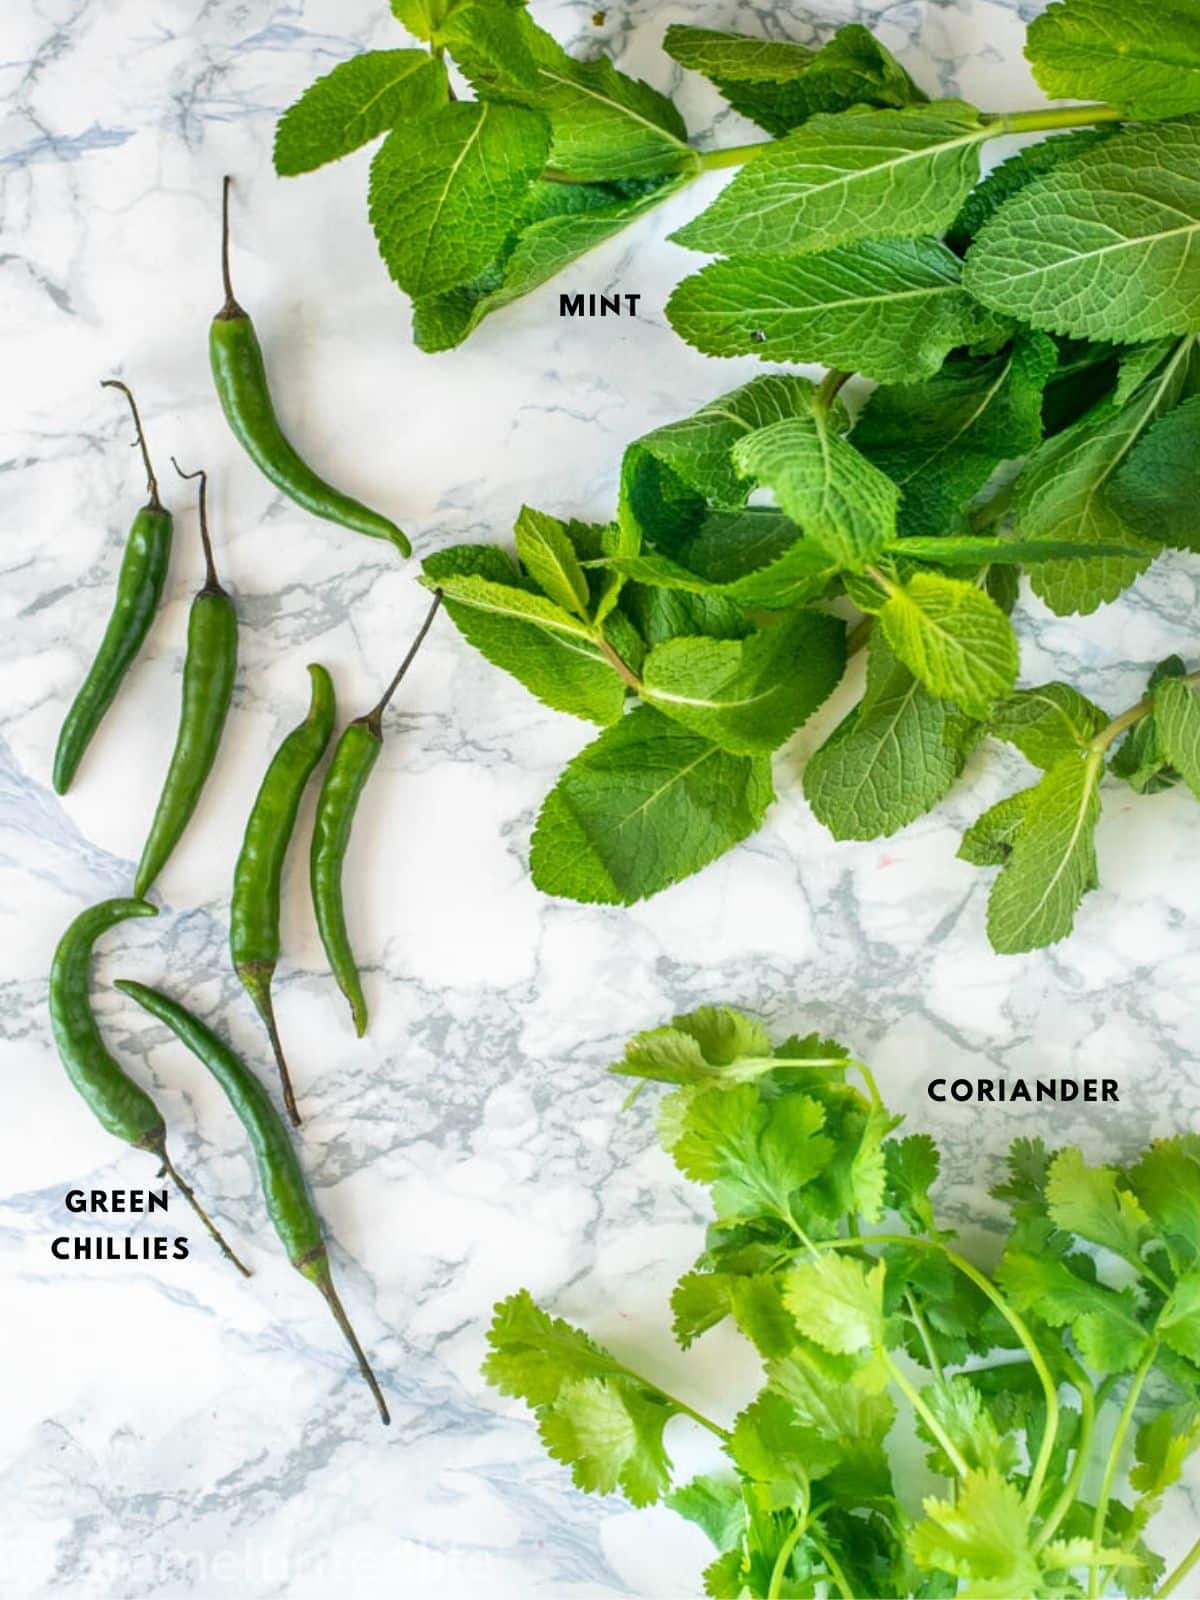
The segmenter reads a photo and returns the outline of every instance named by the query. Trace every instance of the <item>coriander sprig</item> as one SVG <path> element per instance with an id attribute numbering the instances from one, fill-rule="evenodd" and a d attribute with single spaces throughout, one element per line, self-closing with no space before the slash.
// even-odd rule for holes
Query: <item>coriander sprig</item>
<path id="1" fill-rule="evenodd" d="M 1040 1140 L 1016 1140 L 995 1196 L 1011 1213 L 1000 1263 L 988 1272 L 939 1225 L 930 1195 L 939 1176 L 937 1144 L 927 1134 L 897 1136 L 899 1120 L 848 1082 L 849 1053 L 817 1035 L 773 1045 L 759 1023 L 726 1008 L 706 1008 L 633 1038 L 613 1072 L 671 1086 L 658 1121 L 663 1142 L 684 1175 L 709 1187 L 714 1216 L 703 1253 L 672 1294 L 676 1336 L 684 1347 L 729 1319 L 762 1359 L 763 1386 L 752 1400 L 730 1396 L 728 1425 L 701 1420 L 720 1439 L 724 1468 L 680 1483 L 662 1439 L 666 1422 L 690 1409 L 521 1292 L 497 1305 L 484 1374 L 502 1391 L 531 1405 L 547 1448 L 585 1490 L 624 1493 L 638 1506 L 660 1499 L 708 1532 L 718 1553 L 703 1575 L 706 1594 L 770 1599 L 794 1592 L 899 1598 L 965 1591 L 1035 1597 L 1132 1595 L 1166 1600 L 1200 1561 L 1200 1540 L 1169 1576 L 1144 1536 L 1200 1442 L 1200 1141 L 1191 1133 L 1154 1143 L 1128 1168 L 1090 1167 L 1077 1149 L 1048 1150 Z M 898 1400 L 910 1408 L 928 1448 L 929 1487 L 894 1477 L 889 1450 Z M 1100 1479 L 1094 1503 L 1084 1486 Z"/>

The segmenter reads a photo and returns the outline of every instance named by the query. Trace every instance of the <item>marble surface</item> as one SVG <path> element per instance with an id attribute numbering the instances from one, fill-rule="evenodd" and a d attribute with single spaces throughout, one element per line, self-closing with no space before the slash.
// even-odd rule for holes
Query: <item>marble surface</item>
<path id="1" fill-rule="evenodd" d="M 820 1025 L 873 1061 L 894 1103 L 950 1143 L 945 1202 L 969 1231 L 994 1220 L 983 1189 L 1012 1133 L 1040 1131 L 1115 1157 L 1195 1119 L 1200 942 L 1195 893 L 1200 814 L 1187 797 L 1110 798 L 1099 838 L 1105 888 L 1088 899 L 1075 938 L 1051 952 L 1004 961 L 984 943 L 985 876 L 954 860 L 960 827 L 1018 780 L 1021 763 L 989 748 L 939 813 L 886 842 L 836 846 L 811 818 L 795 778 L 807 735 L 779 759 L 780 801 L 756 839 L 693 880 L 634 910 L 586 909 L 541 899 L 527 880 L 528 833 L 541 795 L 588 730 L 541 707 L 439 625 L 405 688 L 358 825 L 348 888 L 374 1025 L 359 1043 L 320 958 L 299 849 L 289 869 L 278 1007 L 307 1119 L 303 1146 L 346 1300 L 393 1400 L 395 1426 L 381 1430 L 317 1298 L 289 1269 L 268 1235 L 240 1130 L 213 1084 L 108 984 L 125 972 L 181 990 L 263 1063 L 257 1024 L 227 967 L 227 886 L 242 823 L 268 748 L 303 711 L 308 660 L 326 662 L 351 713 L 374 700 L 426 599 L 389 551 L 302 515 L 275 495 L 228 438 L 209 388 L 204 339 L 217 303 L 219 175 L 235 173 L 235 281 L 263 336 L 287 426 L 328 475 L 397 515 L 423 553 L 460 539 L 502 540 L 523 498 L 559 514 L 607 517 L 621 446 L 761 369 L 706 360 L 678 343 L 661 315 L 666 292 L 694 259 L 663 240 L 699 199 L 685 196 L 571 272 L 571 287 L 640 292 L 636 323 L 559 323 L 555 284 L 488 322 L 463 350 L 431 359 L 416 352 L 365 221 L 366 154 L 301 180 L 276 180 L 269 157 L 274 115 L 317 73 L 362 47 L 404 42 L 380 0 L 34 0 L 4 11 L 3 283 L 0 889 L 4 1061 L 0 1594 L 89 1600 L 407 1594 L 565 1600 L 694 1594 L 706 1541 L 670 1515 L 579 1496 L 543 1453 L 523 1409 L 487 1392 L 477 1374 L 491 1302 L 522 1283 L 718 1413 L 754 1384 L 749 1364 L 718 1332 L 684 1359 L 670 1345 L 665 1293 L 699 1247 L 703 1205 L 654 1148 L 652 1094 L 622 1115 L 622 1090 L 602 1073 L 626 1033 L 710 998 L 754 1008 L 781 1032 Z M 120 1238 L 127 1221 L 68 1217 L 67 1189 L 149 1184 L 151 1163 L 105 1136 L 72 1094 L 54 1057 L 45 1014 L 45 974 L 58 933 L 85 904 L 126 891 L 164 766 L 176 710 L 187 605 L 200 571 L 195 522 L 168 462 L 211 469 L 213 532 L 244 623 L 235 712 L 204 804 L 160 882 L 161 917 L 115 929 L 97 966 L 104 1028 L 165 1110 L 177 1159 L 251 1258 L 255 1280 L 243 1285 L 173 1206 L 168 1231 L 192 1236 L 186 1262 L 56 1265 L 49 1241 L 82 1225 Z M 731 0 L 613 3 L 596 29 L 590 0 L 533 7 L 566 40 L 600 39 L 657 85 L 680 81 L 657 42 L 672 19 L 801 37 L 852 17 L 871 22 L 926 84 L 996 107 L 1039 100 L 1020 58 L 1022 6 L 987 0 L 734 6 Z M 122 406 L 96 381 L 115 371 L 135 384 L 178 531 L 167 605 L 66 801 L 48 786 L 56 729 L 98 638 L 140 476 Z M 1113 709 L 1136 699 L 1148 665 L 1174 648 L 1195 657 L 1196 563 L 1166 560 L 1110 611 L 1081 622 L 1022 605 L 1026 682 L 1062 670 Z M 1099 1072 L 1121 1080 L 1122 1105 L 1085 1114 L 935 1109 L 924 1092 L 932 1072 Z M 750 134 L 701 84 L 688 80 L 681 99 L 692 127 L 727 143 Z M 1163 1545 L 1177 1555 L 1200 1502 L 1194 1470 Z"/>

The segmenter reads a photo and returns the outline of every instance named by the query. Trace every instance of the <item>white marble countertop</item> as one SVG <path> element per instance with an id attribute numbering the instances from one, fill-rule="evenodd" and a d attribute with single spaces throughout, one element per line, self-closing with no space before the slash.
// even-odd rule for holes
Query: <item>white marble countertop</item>
<path id="1" fill-rule="evenodd" d="M 695 1594 L 706 1541 L 670 1514 L 580 1496 L 544 1454 L 524 1410 L 488 1392 L 477 1373 L 492 1301 L 523 1284 L 710 1406 L 727 1409 L 732 1342 L 714 1333 L 685 1358 L 671 1347 L 665 1296 L 700 1246 L 703 1205 L 654 1147 L 652 1094 L 628 1114 L 604 1068 L 628 1033 L 711 998 L 759 1011 L 779 1033 L 820 1025 L 866 1053 L 896 1106 L 949 1142 L 946 1201 L 969 1230 L 995 1215 L 983 1193 L 1013 1132 L 1040 1132 L 1118 1158 L 1197 1115 L 1200 812 L 1187 796 L 1110 798 L 1100 836 L 1103 881 L 1068 944 L 1024 959 L 992 956 L 982 932 L 987 877 L 954 859 L 960 827 L 1013 784 L 1021 764 L 991 746 L 940 811 L 887 842 L 835 845 L 809 814 L 794 773 L 799 741 L 779 760 L 780 798 L 761 834 L 695 879 L 631 911 L 547 902 L 528 882 L 528 833 L 540 797 L 588 728 L 544 709 L 440 624 L 406 686 L 358 824 L 348 889 L 374 1024 L 359 1043 L 321 959 L 297 848 L 290 866 L 277 1005 L 307 1117 L 303 1147 L 347 1302 L 394 1403 L 395 1426 L 381 1430 L 318 1299 L 289 1269 L 268 1233 L 241 1132 L 212 1081 L 147 1025 L 107 982 L 125 972 L 183 990 L 265 1066 L 258 1025 L 226 962 L 228 879 L 265 750 L 303 713 L 309 659 L 329 665 L 347 709 L 372 701 L 427 600 L 389 551 L 304 515 L 276 496 L 229 438 L 211 391 L 204 342 L 218 287 L 219 176 L 235 173 L 236 288 L 257 319 L 287 426 L 329 476 L 396 515 L 423 553 L 460 539 L 503 540 L 522 499 L 556 513 L 607 518 L 622 445 L 761 369 L 704 359 L 674 338 L 661 313 L 667 291 L 695 259 L 663 240 L 698 199 L 685 195 L 571 272 L 572 287 L 640 292 L 637 322 L 559 322 L 556 283 L 494 318 L 459 352 L 428 358 L 411 347 L 407 302 L 389 286 L 365 218 L 366 152 L 302 180 L 277 180 L 269 163 L 274 117 L 317 73 L 361 47 L 405 42 L 380 0 L 34 0 L 5 10 L 3 230 L 0 902 L 4 995 L 2 1431 L 0 1595 L 116 1600 L 163 1596 L 363 1600 L 393 1594 L 564 1599 Z M 124 531 L 143 488 L 124 408 L 97 380 L 114 372 L 136 386 L 165 492 L 184 511 L 167 456 L 208 466 L 218 557 L 244 619 L 235 713 L 202 807 L 160 881 L 162 916 L 114 930 L 98 964 L 105 1029 L 165 1109 L 176 1154 L 257 1269 L 244 1285 L 195 1232 L 186 1262 L 59 1266 L 49 1255 L 70 1187 L 146 1185 L 151 1163 L 103 1134 L 71 1092 L 53 1053 L 44 1003 L 49 956 L 64 925 L 87 903 L 127 891 L 175 725 L 186 609 L 200 570 L 194 517 L 180 516 L 167 605 L 67 800 L 48 785 L 54 738 L 102 626 Z M 681 76 L 657 46 L 672 19 L 810 35 L 811 20 L 869 20 L 925 83 L 994 107 L 1039 100 L 1020 58 L 1022 6 L 984 0 L 735 6 L 730 0 L 613 3 L 598 30 L 588 0 L 534 6 L 563 38 L 602 37 L 632 69 L 665 86 Z M 1025 682 L 1063 671 L 1108 707 L 1131 703 L 1151 663 L 1175 648 L 1194 657 L 1197 564 L 1164 560 L 1117 606 L 1082 622 L 1022 606 Z M 955 1072 L 1099 1072 L 1120 1079 L 1119 1109 L 935 1109 L 924 1093 L 935 1066 Z M 693 78 L 682 98 L 692 128 L 743 127 Z M 1167 1549 L 1177 1555 L 1200 1499 L 1194 1470 Z"/>

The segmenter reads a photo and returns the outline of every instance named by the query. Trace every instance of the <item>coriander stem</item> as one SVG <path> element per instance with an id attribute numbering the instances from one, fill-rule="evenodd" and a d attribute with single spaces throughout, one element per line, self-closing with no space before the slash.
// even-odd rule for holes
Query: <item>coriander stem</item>
<path id="1" fill-rule="evenodd" d="M 914 1386 L 884 1347 L 880 1345 L 879 1352 L 890 1376 L 914 1410 L 922 1419 L 933 1437 L 943 1450 L 959 1477 L 965 1477 L 970 1470 L 963 1456 Z"/>
<path id="2" fill-rule="evenodd" d="M 1200 1562 L 1200 1539 L 1199 1537 L 1190 1550 L 1179 1564 L 1166 1579 L 1163 1584 L 1156 1592 L 1154 1600 L 1165 1600 Z"/>
<path id="3" fill-rule="evenodd" d="M 786 1538 L 779 1551 L 773 1567 L 767 1593 L 767 1600 L 778 1600 L 791 1557 L 801 1537 L 805 1534 L 809 1519 L 805 1516 L 797 1519 L 795 1525 Z"/>
<path id="4" fill-rule="evenodd" d="M 658 1395 L 679 1413 L 688 1417 L 723 1441 L 728 1441 L 732 1435 L 728 1431 L 690 1406 L 640 1374 L 621 1363 L 617 1363 L 622 1373 L 642 1387 Z"/>
<path id="5" fill-rule="evenodd" d="M 765 1070 L 773 1070 L 778 1067 L 789 1067 L 801 1069 L 848 1068 L 853 1067 L 861 1073 L 873 1104 L 880 1108 L 883 1104 L 876 1081 L 870 1069 L 863 1063 L 848 1057 L 804 1058 L 771 1057 Z"/>
<path id="6" fill-rule="evenodd" d="M 905 1290 L 905 1299 L 911 1319 L 918 1331 L 928 1359 L 931 1370 L 939 1383 L 943 1383 L 945 1378 L 944 1370 L 932 1341 L 932 1337 L 927 1323 L 911 1291 Z"/>
<path id="7" fill-rule="evenodd" d="M 860 1238 L 820 1241 L 820 1249 L 846 1249 L 873 1244 L 905 1246 L 940 1251 L 949 1263 L 971 1280 L 992 1303 L 1009 1324 L 1028 1353 L 1042 1385 L 1047 1407 L 1047 1423 L 1037 1461 L 1026 1492 L 1026 1506 L 1036 1507 L 1045 1481 L 1059 1426 L 1059 1405 L 1056 1386 L 1041 1350 L 1034 1340 L 1026 1323 L 985 1275 L 964 1258 L 940 1242 L 911 1235 L 877 1234 Z"/>
<path id="8" fill-rule="evenodd" d="M 810 1537 L 814 1546 L 830 1573 L 843 1600 L 857 1600 L 849 1584 L 841 1567 L 819 1534 L 810 1530 Z"/>
<path id="9" fill-rule="evenodd" d="M 1102 1406 L 1112 1385 L 1112 1377 L 1104 1379 L 1098 1391 L 1094 1389 L 1085 1372 L 1073 1361 L 1069 1361 L 1069 1378 L 1080 1397 L 1081 1409 L 1081 1429 L 1071 1468 L 1062 1490 L 1033 1542 L 1032 1548 L 1036 1552 L 1050 1541 L 1074 1503 L 1083 1474 L 1089 1462 L 1089 1452 L 1098 1409 Z"/>
<path id="10" fill-rule="evenodd" d="M 1125 113 L 1116 107 L 1101 103 L 1051 108 L 1039 108 L 1023 112 L 983 113 L 983 120 L 989 131 L 988 137 L 1004 135 L 1078 128 L 1127 120 Z"/>
<path id="11" fill-rule="evenodd" d="M 1092 1530 L 1093 1554 L 1102 1549 L 1110 1499 L 1119 1464 L 1120 1454 L 1130 1427 L 1141 1391 L 1158 1354 L 1159 1340 L 1153 1337 L 1143 1358 L 1132 1378 L 1127 1396 L 1114 1433 L 1094 1514 Z M 1089 1600 L 1096 1600 L 1101 1591 L 1102 1569 L 1097 1565 L 1090 1570 L 1088 1592 Z"/>

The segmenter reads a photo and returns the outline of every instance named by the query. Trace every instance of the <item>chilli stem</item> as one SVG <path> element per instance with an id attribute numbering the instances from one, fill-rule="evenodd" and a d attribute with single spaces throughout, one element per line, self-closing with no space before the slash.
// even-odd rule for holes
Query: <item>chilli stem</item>
<path id="1" fill-rule="evenodd" d="M 184 472 L 172 455 L 171 460 L 179 476 L 184 479 L 200 478 L 200 483 L 198 497 L 200 530 L 206 565 L 206 575 L 205 590 L 223 592 L 216 570 L 212 546 L 207 521 L 206 497 L 207 485 L 207 473 L 203 468 L 192 472 Z"/>
<path id="2" fill-rule="evenodd" d="M 333 1283 L 327 1260 L 320 1275 L 312 1279 L 322 1294 L 356 1359 L 359 1369 L 371 1392 L 377 1406 L 383 1425 L 390 1425 L 390 1414 L 381 1389 L 344 1309 Z"/>
<path id="3" fill-rule="evenodd" d="M 247 985 L 253 1002 L 266 1028 L 278 1070 L 285 1106 L 292 1125 L 297 1128 L 302 1125 L 287 1064 L 277 1026 L 270 989 L 270 975 L 264 979 L 257 974 L 252 974 Z M 241 975 L 246 983 L 246 972 L 250 969 L 243 969 Z"/>
<path id="4" fill-rule="evenodd" d="M 229 223 L 229 197 L 232 180 L 228 174 L 223 177 L 222 196 L 222 239 L 221 256 L 222 276 L 225 295 L 225 302 L 219 315 L 223 320 L 245 316 L 245 312 L 236 299 L 232 288 L 229 261 L 230 228 Z"/>
<path id="5" fill-rule="evenodd" d="M 437 588 L 433 602 L 413 642 L 390 683 L 373 709 L 357 721 L 366 725 L 376 738 L 382 737 L 382 717 L 389 703 L 416 656 L 432 624 L 443 598 L 442 590 Z"/>
<path id="6" fill-rule="evenodd" d="M 161 510 L 157 479 L 152 467 L 138 409 L 132 392 L 125 383 L 117 379 L 101 380 L 101 387 L 110 387 L 120 390 L 125 396 L 131 409 L 136 430 L 135 447 L 140 447 L 147 476 L 150 509 Z"/>
<path id="7" fill-rule="evenodd" d="M 248 1279 L 251 1275 L 249 1270 L 238 1258 L 199 1203 L 192 1189 L 175 1168 L 167 1154 L 164 1143 L 155 1151 L 164 1169 L 199 1217 L 224 1256 Z"/>

